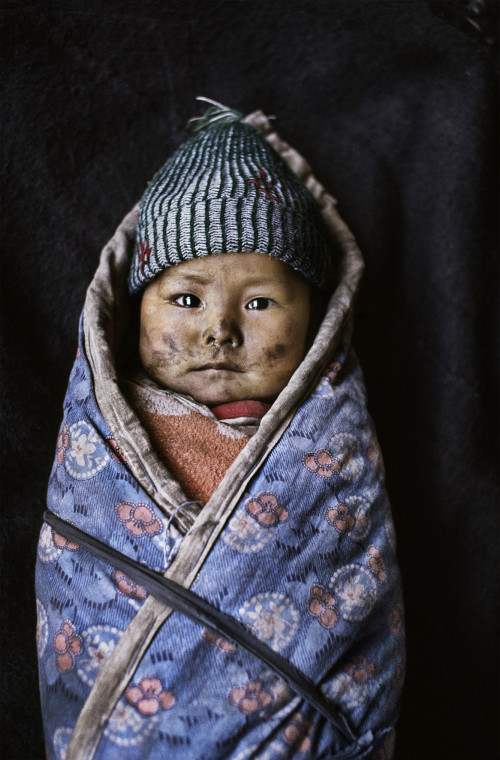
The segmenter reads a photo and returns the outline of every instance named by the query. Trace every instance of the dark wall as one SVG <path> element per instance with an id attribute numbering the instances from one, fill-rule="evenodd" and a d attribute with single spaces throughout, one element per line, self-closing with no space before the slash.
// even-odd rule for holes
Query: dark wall
<path id="1" fill-rule="evenodd" d="M 2 707 L 4 760 L 33 760 L 43 756 L 37 692 L 33 577 L 37 538 L 66 385 L 74 355 L 79 312 L 100 251 L 122 217 L 141 195 L 148 179 L 185 135 L 184 124 L 198 109 L 193 97 L 202 94 L 245 112 L 259 108 L 278 117 L 278 132 L 307 157 L 320 179 L 338 198 L 340 210 L 357 237 L 368 265 L 356 317 L 355 344 L 365 370 L 370 405 L 383 447 L 398 536 L 407 610 L 408 668 L 396 753 L 399 759 L 484 760 L 497 757 L 496 543 L 495 446 L 497 441 L 495 352 L 500 342 L 494 332 L 496 199 L 496 0 L 315 0 L 210 0 L 75 2 L 3 2 L 3 61 L 2 286 L 3 516 L 2 520 L 4 619 Z"/>

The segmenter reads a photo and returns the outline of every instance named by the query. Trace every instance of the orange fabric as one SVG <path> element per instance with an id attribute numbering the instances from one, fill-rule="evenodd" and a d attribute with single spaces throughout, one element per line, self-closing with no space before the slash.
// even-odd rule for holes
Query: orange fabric
<path id="1" fill-rule="evenodd" d="M 149 412 L 142 409 L 135 410 L 143 423 L 160 458 L 171 473 L 178 481 L 189 498 L 206 503 L 215 491 L 230 466 L 248 441 L 247 437 L 230 437 L 221 433 L 219 423 L 201 414 L 195 412 L 179 416 L 173 416 Z"/>

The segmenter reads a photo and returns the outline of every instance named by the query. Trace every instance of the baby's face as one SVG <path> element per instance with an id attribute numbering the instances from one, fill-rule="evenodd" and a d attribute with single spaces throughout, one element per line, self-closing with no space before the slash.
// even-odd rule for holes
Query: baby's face
<path id="1" fill-rule="evenodd" d="M 310 286 L 302 277 L 282 262 L 259 253 L 225 253 L 191 260 L 168 268 L 146 287 L 141 304 L 140 355 L 143 366 L 156 381 L 172 390 L 190 395 L 197 400 L 210 406 L 241 400 L 259 400 L 272 402 L 284 387 L 303 358 L 310 315 Z"/>

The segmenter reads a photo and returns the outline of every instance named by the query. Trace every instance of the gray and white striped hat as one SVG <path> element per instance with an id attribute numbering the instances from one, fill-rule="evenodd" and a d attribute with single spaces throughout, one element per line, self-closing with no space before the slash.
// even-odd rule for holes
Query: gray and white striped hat
<path id="1" fill-rule="evenodd" d="M 184 143 L 155 175 L 149 184 L 140 204 L 136 232 L 136 243 L 128 281 L 130 293 L 138 293 L 164 269 L 196 257 L 227 252 L 259 252 L 279 259 L 300 273 L 312 284 L 321 286 L 330 278 L 333 266 L 323 233 L 322 222 L 317 204 L 311 193 L 254 126 L 241 121 L 240 113 L 215 105 L 202 117 L 192 120 L 197 133 Z"/>

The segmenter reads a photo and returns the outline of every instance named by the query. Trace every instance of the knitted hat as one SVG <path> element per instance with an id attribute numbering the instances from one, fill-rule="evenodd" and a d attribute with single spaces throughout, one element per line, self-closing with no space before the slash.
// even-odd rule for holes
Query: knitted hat
<path id="1" fill-rule="evenodd" d="M 319 209 L 311 193 L 254 126 L 241 121 L 241 114 L 216 104 L 201 118 L 192 120 L 196 134 L 183 144 L 157 173 L 149 184 L 140 204 L 136 232 L 136 244 L 128 281 L 130 293 L 137 293 L 167 267 L 210 254 L 230 252 L 259 252 L 279 259 L 301 273 L 310 283 L 321 286 L 330 278 L 332 265 L 324 237 Z"/>

